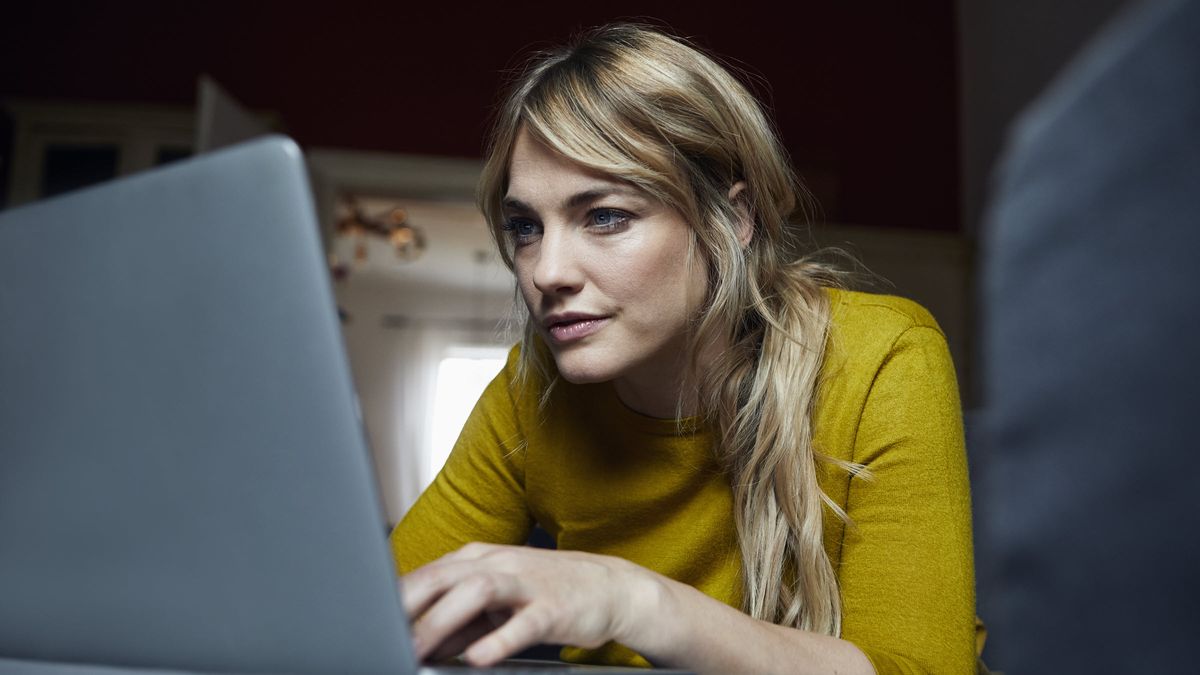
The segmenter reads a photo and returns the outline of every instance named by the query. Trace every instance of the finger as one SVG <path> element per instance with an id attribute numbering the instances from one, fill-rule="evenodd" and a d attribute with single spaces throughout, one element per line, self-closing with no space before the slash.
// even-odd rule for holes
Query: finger
<path id="1" fill-rule="evenodd" d="M 490 666 L 533 645 L 548 641 L 553 623 L 545 612 L 535 607 L 528 607 L 518 611 L 503 625 L 478 640 L 463 652 L 464 657 L 472 666 Z"/>
<path id="2" fill-rule="evenodd" d="M 400 578 L 398 583 L 403 607 L 410 620 L 414 622 L 422 615 L 429 605 L 444 593 L 446 589 L 445 585 L 427 575 L 423 577 L 418 576 L 414 573 Z"/>
<path id="3" fill-rule="evenodd" d="M 449 561 L 444 558 L 416 569 L 400 579 L 402 600 L 405 610 L 411 619 L 415 620 L 446 592 L 479 571 L 478 564 L 471 561 Z"/>
<path id="4" fill-rule="evenodd" d="M 430 654 L 451 636 L 487 610 L 513 607 L 523 601 L 516 579 L 505 575 L 477 573 L 451 588 L 426 610 L 413 625 L 413 637 L 414 647 L 421 659 Z"/>
<path id="5" fill-rule="evenodd" d="M 478 542 L 473 542 L 441 557 L 401 577 L 401 595 L 406 612 L 413 618 L 417 617 L 448 588 L 457 583 L 476 569 L 470 563 L 502 549 L 515 548 Z"/>
<path id="6" fill-rule="evenodd" d="M 494 630 L 508 620 L 513 614 L 508 611 L 485 611 L 482 615 L 470 622 L 465 627 L 449 637 L 428 657 L 428 661 L 439 662 L 461 655 L 464 649 L 484 635 Z"/>
<path id="7" fill-rule="evenodd" d="M 460 655 L 466 647 L 484 635 L 494 630 L 497 626 L 485 612 L 469 622 L 465 626 L 448 637 L 429 654 L 427 660 L 434 662 L 440 662 Z"/>

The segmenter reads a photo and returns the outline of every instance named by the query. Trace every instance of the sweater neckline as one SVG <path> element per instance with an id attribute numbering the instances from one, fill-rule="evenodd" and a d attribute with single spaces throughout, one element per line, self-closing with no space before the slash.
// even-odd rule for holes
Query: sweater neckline
<path id="1" fill-rule="evenodd" d="M 689 437 L 704 433 L 705 429 L 703 416 L 690 416 L 682 419 L 653 417 L 639 412 L 631 408 L 620 399 L 613 384 L 609 382 L 601 385 L 600 398 L 607 411 L 620 423 L 638 431 L 660 436 L 681 437 Z"/>

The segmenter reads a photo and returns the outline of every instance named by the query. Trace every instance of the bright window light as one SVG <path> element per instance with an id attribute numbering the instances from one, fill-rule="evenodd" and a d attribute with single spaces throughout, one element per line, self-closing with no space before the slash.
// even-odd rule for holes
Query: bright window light
<path id="1" fill-rule="evenodd" d="M 431 446 L 425 484 L 429 483 L 442 468 L 472 409 L 487 385 L 503 367 L 507 356 L 507 349 L 486 347 L 452 348 L 439 363 L 432 412 Z"/>

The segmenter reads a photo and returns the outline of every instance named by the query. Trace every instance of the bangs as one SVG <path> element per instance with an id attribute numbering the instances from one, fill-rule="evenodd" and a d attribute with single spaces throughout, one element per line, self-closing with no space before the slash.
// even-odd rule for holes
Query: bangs
<path id="1" fill-rule="evenodd" d="M 547 71 L 522 102 L 520 117 L 525 129 L 538 140 L 559 154 L 589 169 L 626 181 L 674 208 L 684 207 L 690 199 L 675 188 L 684 174 L 683 167 L 676 165 L 674 148 L 655 128 L 645 110 L 636 103 L 646 98 L 606 71 L 620 71 L 619 64 L 604 64 L 607 68 L 588 63 L 578 57 L 559 62 Z"/>

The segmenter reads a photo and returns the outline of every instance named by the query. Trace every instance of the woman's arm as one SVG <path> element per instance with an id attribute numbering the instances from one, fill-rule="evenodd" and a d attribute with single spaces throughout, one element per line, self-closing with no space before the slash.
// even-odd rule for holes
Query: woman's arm
<path id="1" fill-rule="evenodd" d="M 969 484 L 954 370 L 943 335 L 929 318 L 898 333 L 874 376 L 859 417 L 852 459 L 867 466 L 873 477 L 850 481 L 844 508 L 854 523 L 843 531 L 838 575 L 843 605 L 842 637 L 861 647 L 879 673 L 975 673 L 975 608 Z"/>
<path id="2" fill-rule="evenodd" d="M 611 639 L 631 647 L 658 665 L 684 668 L 703 673 L 874 673 L 869 661 L 851 642 L 757 621 L 691 587 L 618 558 L 591 554 L 472 544 L 404 577 L 406 610 L 414 617 L 413 640 L 419 658 L 452 656 L 464 648 L 463 656 L 473 665 L 490 665 L 537 643 L 567 643 L 595 649 Z M 490 613 L 497 618 L 495 626 L 476 619 Z"/>

